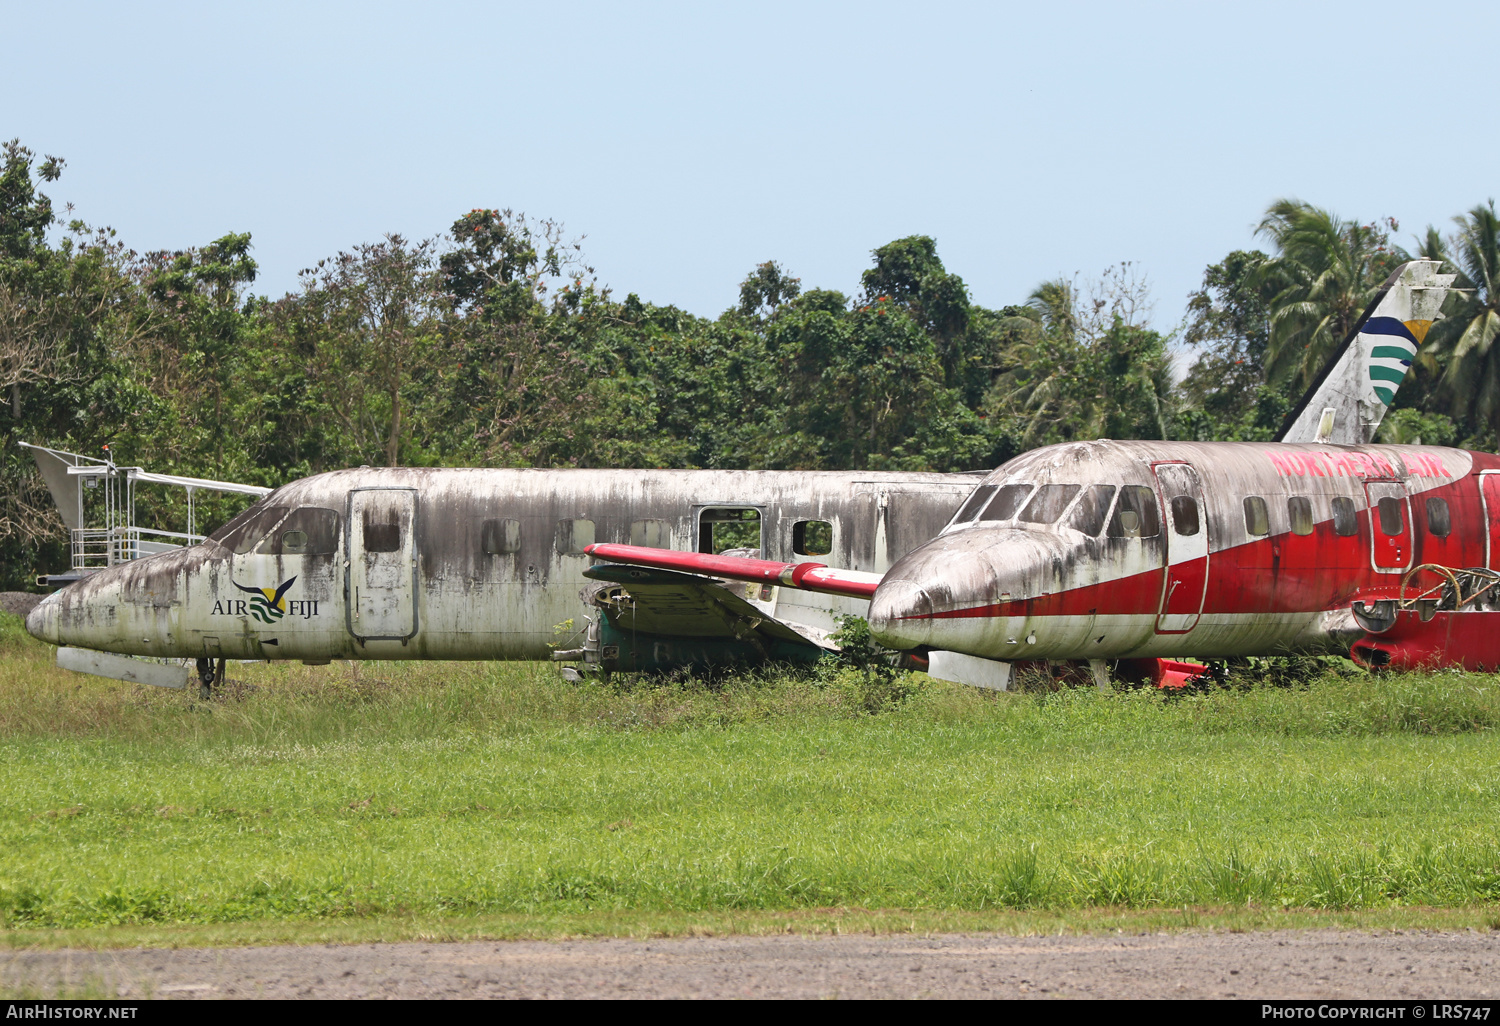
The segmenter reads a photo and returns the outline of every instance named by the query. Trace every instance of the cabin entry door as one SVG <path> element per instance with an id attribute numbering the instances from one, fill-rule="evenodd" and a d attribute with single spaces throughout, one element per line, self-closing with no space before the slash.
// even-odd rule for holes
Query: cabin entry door
<path id="1" fill-rule="evenodd" d="M 1365 485 L 1369 508 L 1372 566 L 1377 572 L 1398 573 L 1406 569 L 1410 563 L 1413 546 L 1409 501 L 1405 486 L 1401 482 L 1385 481 L 1367 481 Z"/>
<path id="2" fill-rule="evenodd" d="M 346 603 L 348 631 L 361 641 L 410 639 L 418 630 L 415 596 L 417 568 L 415 541 L 416 492 L 412 489 L 370 488 L 350 491 L 347 524 Z"/>
<path id="3" fill-rule="evenodd" d="M 1486 566 L 1495 570 L 1500 562 L 1500 472 L 1484 472 L 1479 476 L 1486 528 Z"/>
<path id="4" fill-rule="evenodd" d="M 1208 580 L 1209 551 L 1208 526 L 1200 477 L 1192 466 L 1185 463 L 1158 463 L 1153 468 L 1160 486 L 1167 542 L 1167 562 L 1163 593 L 1156 628 L 1157 633 L 1186 633 L 1196 626 L 1204 604 Z"/>

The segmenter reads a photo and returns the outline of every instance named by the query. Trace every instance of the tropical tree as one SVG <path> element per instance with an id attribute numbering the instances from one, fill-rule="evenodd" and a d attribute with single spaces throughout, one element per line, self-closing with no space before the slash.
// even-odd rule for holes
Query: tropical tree
<path id="1" fill-rule="evenodd" d="M 762 263 L 741 282 L 739 312 L 746 317 L 768 316 L 773 313 L 784 303 L 795 299 L 801 292 L 800 279 L 790 276 L 775 260 Z"/>
<path id="2" fill-rule="evenodd" d="M 1447 366 L 1443 379 L 1443 392 L 1453 400 L 1453 413 L 1461 418 L 1471 417 L 1500 436 L 1500 303 L 1500 224 L 1492 198 L 1487 204 L 1476 205 L 1467 214 L 1453 218 L 1459 228 L 1442 249 L 1437 245 L 1436 232 L 1430 228 L 1424 254 L 1448 260 L 1460 273 L 1460 299 L 1456 310 L 1435 326 L 1432 350 L 1441 357 L 1447 355 Z"/>
<path id="3" fill-rule="evenodd" d="M 1267 378 L 1273 382 L 1289 382 L 1296 388 L 1309 388 L 1331 354 L 1347 337 L 1395 264 L 1407 256 L 1389 245 L 1389 234 L 1396 222 L 1361 224 L 1341 219 L 1330 212 L 1296 200 L 1283 199 L 1271 204 L 1257 231 L 1276 245 L 1277 255 L 1261 264 L 1257 279 L 1272 295 L 1266 363 Z"/>

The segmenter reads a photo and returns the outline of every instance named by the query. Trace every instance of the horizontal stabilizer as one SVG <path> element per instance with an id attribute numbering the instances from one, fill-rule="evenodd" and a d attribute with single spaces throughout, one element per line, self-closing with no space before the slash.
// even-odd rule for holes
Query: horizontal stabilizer
<path id="1" fill-rule="evenodd" d="M 600 543 L 586 547 L 585 552 L 589 555 L 614 562 L 757 583 L 764 583 L 803 590 L 869 600 L 874 593 L 883 575 L 830 568 L 823 564 L 810 562 L 792 563 L 616 544 Z"/>

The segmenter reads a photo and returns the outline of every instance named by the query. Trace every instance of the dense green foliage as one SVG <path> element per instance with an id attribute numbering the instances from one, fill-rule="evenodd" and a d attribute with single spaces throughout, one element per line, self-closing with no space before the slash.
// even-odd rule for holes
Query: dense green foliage
<path id="1" fill-rule="evenodd" d="M 1191 297 L 1181 337 L 1197 354 L 1185 381 L 1173 381 L 1168 336 L 1147 327 L 1151 305 L 1145 279 L 1127 263 L 1090 282 L 1045 281 L 1020 303 L 995 310 L 973 304 L 963 278 L 945 268 L 933 239 L 917 235 L 877 248 L 853 295 L 807 287 L 772 260 L 750 270 L 733 305 L 714 320 L 610 292 L 557 223 L 479 208 L 455 220 L 445 235 L 417 243 L 397 236 L 353 247 L 304 270 L 298 290 L 278 299 L 256 294 L 250 234 L 231 234 L 196 248 L 142 254 L 77 220 L 64 224 L 44 190 L 61 177 L 64 162 L 10 142 L 0 172 L 0 587 L 22 586 L 38 568 L 63 566 L 62 526 L 19 439 L 95 454 L 108 444 L 118 461 L 164 471 L 274 485 L 323 470 L 356 465 L 573 466 L 945 470 L 990 468 L 1028 447 L 1081 437 L 1267 438 L 1402 252 L 1389 242 L 1393 225 L 1359 225 L 1291 200 L 1272 205 L 1261 228 L 1275 254 L 1235 252 L 1206 271 L 1203 289 Z M 1474 291 L 1458 295 L 1417 381 L 1402 390 L 1392 436 L 1492 446 L 1500 409 L 1494 209 L 1476 206 L 1449 240 L 1430 230 L 1422 251 L 1450 259 Z M 224 519 L 238 501 L 204 496 L 200 524 Z M 144 492 L 147 507 L 181 499 Z"/>
<path id="2" fill-rule="evenodd" d="M 1357 908 L 1482 905 L 1500 900 L 1500 853 L 1492 828 L 1497 786 L 1493 731 L 1500 722 L 1500 686 L 1487 675 L 1327 676 L 1295 689 L 1258 686 L 1169 700 L 1153 692 L 994 694 L 905 674 L 895 690 L 852 668 L 732 677 L 709 686 L 690 680 L 568 686 L 549 666 L 489 664 L 376 664 L 324 667 L 242 666 L 222 703 L 64 673 L 10 616 L 0 618 L 0 928 L 502 913 L 536 916 L 854 907 L 959 910 L 1104 907 Z"/>

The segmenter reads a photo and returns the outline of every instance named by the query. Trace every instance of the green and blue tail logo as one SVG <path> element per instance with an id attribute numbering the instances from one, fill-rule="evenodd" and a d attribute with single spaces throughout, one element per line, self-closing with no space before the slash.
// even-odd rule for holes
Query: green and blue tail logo
<path id="1" fill-rule="evenodd" d="M 297 578 L 294 577 L 282 583 L 275 589 L 248 587 L 232 582 L 236 588 L 254 596 L 249 603 L 249 613 L 262 623 L 271 624 L 282 618 L 286 612 L 285 594 Z"/>
<path id="2" fill-rule="evenodd" d="M 1360 330 L 1361 335 L 1371 336 L 1367 367 L 1368 382 L 1375 396 L 1383 405 L 1390 406 L 1397 390 L 1409 371 L 1416 353 L 1432 324 L 1431 320 L 1409 320 L 1404 322 L 1393 317 L 1370 317 Z"/>

